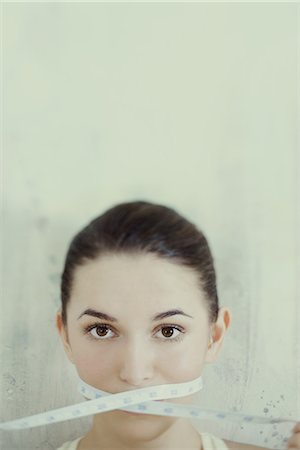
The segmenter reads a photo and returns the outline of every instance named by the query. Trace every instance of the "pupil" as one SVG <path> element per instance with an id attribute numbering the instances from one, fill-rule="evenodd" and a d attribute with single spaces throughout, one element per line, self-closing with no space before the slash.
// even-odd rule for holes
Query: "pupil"
<path id="1" fill-rule="evenodd" d="M 98 335 L 101 336 L 105 336 L 107 332 L 107 327 L 103 326 L 98 326 L 96 329 Z M 99 331 L 100 329 L 100 333 Z"/>
<path id="2" fill-rule="evenodd" d="M 162 332 L 164 336 L 165 337 L 171 337 L 173 334 L 173 329 L 169 327 L 170 328 L 164 328 L 163 327 Z"/>

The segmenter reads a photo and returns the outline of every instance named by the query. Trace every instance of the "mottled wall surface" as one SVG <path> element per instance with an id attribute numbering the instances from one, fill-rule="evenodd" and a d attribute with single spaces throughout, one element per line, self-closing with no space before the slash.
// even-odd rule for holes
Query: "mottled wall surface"
<path id="1" fill-rule="evenodd" d="M 7 3 L 3 5 L 4 102 L 3 113 L 3 251 L 1 303 L 1 421 L 17 418 L 82 401 L 76 390 L 77 374 L 65 355 L 55 328 L 54 316 L 59 306 L 59 281 L 66 249 L 71 238 L 83 225 L 110 206 L 119 202 L 143 198 L 173 206 L 201 227 L 209 239 L 216 261 L 220 302 L 232 309 L 233 321 L 217 363 L 206 367 L 203 373 L 205 388 L 199 395 L 199 404 L 209 408 L 266 416 L 300 417 L 299 281 L 299 210 L 296 206 L 299 178 L 296 143 L 297 125 L 297 5 L 292 3 L 54 3 Z M 63 442 L 83 434 L 91 422 L 91 417 L 25 431 L 1 432 L 1 449 L 55 449 Z M 222 421 L 196 425 L 224 438 L 282 449 L 293 424 L 267 426 L 241 425 Z"/>

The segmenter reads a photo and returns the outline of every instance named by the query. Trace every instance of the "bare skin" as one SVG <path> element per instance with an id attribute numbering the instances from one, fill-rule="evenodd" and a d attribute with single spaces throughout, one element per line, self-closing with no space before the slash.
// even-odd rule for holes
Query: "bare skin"
<path id="1" fill-rule="evenodd" d="M 205 365 L 215 362 L 231 320 L 230 311 L 225 307 L 220 308 L 217 322 L 210 323 L 206 295 L 199 286 L 198 274 L 188 268 L 149 254 L 109 254 L 88 262 L 75 269 L 71 295 L 67 310 L 67 327 L 62 322 L 60 310 L 56 314 L 56 325 L 68 358 L 74 364 L 81 379 L 101 390 L 114 393 L 156 385 L 189 381 L 200 376 Z M 125 450 L 162 449 L 166 450 L 176 448 L 198 450 L 202 448 L 201 436 L 187 419 L 149 415 L 130 415 L 121 411 L 113 411 L 109 413 L 94 415 L 92 427 L 79 443 L 77 450 L 95 450 L 114 449 Z M 262 450 L 262 447 L 225 441 L 230 450 Z M 173 400 L 178 403 L 191 403 L 192 396 Z M 103 313 L 110 317 L 94 317 L 87 309 Z M 161 318 L 156 317 L 162 313 L 167 313 Z"/>
<path id="2" fill-rule="evenodd" d="M 241 443 L 226 440 L 222 439 L 227 446 L 229 450 L 265 450 L 267 447 L 261 447 L 253 445 Z M 80 441 L 77 447 L 77 450 L 95 450 L 94 442 L 90 439 L 88 435 Z M 202 442 L 201 437 L 197 434 L 199 439 L 195 438 L 195 443 L 198 439 L 198 442 L 195 447 L 187 447 L 185 443 L 183 447 L 179 447 L 177 443 L 171 448 L 176 449 L 183 449 L 187 450 L 187 449 L 191 450 L 192 449 L 203 450 Z M 108 450 L 108 447 L 101 446 L 101 450 Z M 162 447 L 151 447 L 157 449 Z"/>

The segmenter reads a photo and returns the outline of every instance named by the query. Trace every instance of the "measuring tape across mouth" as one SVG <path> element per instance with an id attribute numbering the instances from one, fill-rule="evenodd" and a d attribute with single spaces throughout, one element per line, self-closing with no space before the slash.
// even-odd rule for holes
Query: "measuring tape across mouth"
<path id="1" fill-rule="evenodd" d="M 0 423 L 0 430 L 10 430 L 23 429 L 60 422 L 91 415 L 115 410 L 119 410 L 144 414 L 167 416 L 183 417 L 193 419 L 224 420 L 253 423 L 256 424 L 272 424 L 284 422 L 298 422 L 290 418 L 283 418 L 263 417 L 230 412 L 225 412 L 207 409 L 191 405 L 157 401 L 166 399 L 177 398 L 187 396 L 199 391 L 203 388 L 203 382 L 201 376 L 191 381 L 175 384 L 168 384 L 160 385 L 113 394 L 98 389 L 88 384 L 80 379 L 78 386 L 79 391 L 88 401 L 38 414 L 15 420 Z"/>

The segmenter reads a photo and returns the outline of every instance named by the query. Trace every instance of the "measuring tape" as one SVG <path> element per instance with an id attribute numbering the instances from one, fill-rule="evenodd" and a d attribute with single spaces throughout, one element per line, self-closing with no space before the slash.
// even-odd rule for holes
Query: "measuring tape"
<path id="1" fill-rule="evenodd" d="M 203 388 L 203 381 L 201 376 L 191 381 L 175 384 L 168 384 L 160 385 L 113 394 L 97 389 L 80 379 L 78 386 L 79 391 L 88 401 L 38 414 L 11 421 L 0 423 L 0 430 L 9 430 L 24 429 L 63 421 L 106 412 L 114 410 L 121 410 L 144 414 L 151 414 L 165 416 L 183 417 L 193 419 L 223 420 L 226 419 L 232 421 L 253 423 L 256 424 L 272 424 L 284 422 L 297 422 L 296 420 L 285 418 L 272 418 L 248 415 L 244 415 L 239 413 L 217 411 L 189 405 L 158 401 L 159 400 L 183 397 L 187 396 L 199 391 Z"/>

